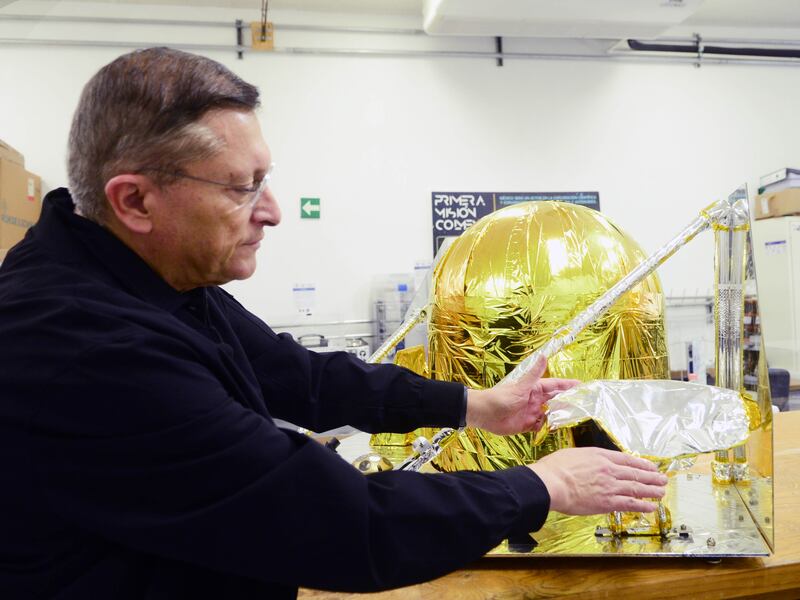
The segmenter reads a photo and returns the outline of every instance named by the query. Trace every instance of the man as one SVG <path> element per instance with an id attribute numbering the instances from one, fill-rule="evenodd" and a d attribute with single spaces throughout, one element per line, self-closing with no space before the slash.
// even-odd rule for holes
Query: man
<path id="1" fill-rule="evenodd" d="M 396 471 L 365 477 L 332 452 L 307 437 L 275 427 L 273 416 L 319 430 L 350 424 L 369 431 L 469 424 L 503 434 L 539 428 L 543 402 L 572 382 L 539 379 L 545 364 L 519 383 L 466 394 L 459 384 L 430 381 L 393 366 L 367 365 L 345 353 L 317 355 L 276 334 L 216 285 L 251 276 L 264 227 L 278 225 L 281 213 L 269 187 L 272 159 L 257 121 L 258 91 L 210 59 L 161 48 L 125 54 L 99 71 L 84 88 L 68 140 L 70 191 L 57 189 L 45 198 L 41 220 L 8 256 L 0 271 L 0 385 L 0 466 L 5 481 L 0 499 L 0 596 L 4 598 L 291 598 L 299 585 L 360 592 L 410 584 L 439 576 L 477 558 L 510 534 L 538 530 L 550 509 L 577 514 L 654 508 L 641 498 L 662 497 L 666 480 L 649 462 L 598 449 L 573 449 L 555 453 L 535 465 L 491 473 L 420 474 Z"/>

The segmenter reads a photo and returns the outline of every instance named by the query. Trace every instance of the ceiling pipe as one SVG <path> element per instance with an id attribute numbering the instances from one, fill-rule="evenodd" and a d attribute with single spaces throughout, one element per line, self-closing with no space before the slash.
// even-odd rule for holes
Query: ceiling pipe
<path id="1" fill-rule="evenodd" d="M 208 44 L 160 43 L 176 49 L 195 51 L 241 51 L 247 54 L 266 56 L 277 54 L 298 55 L 318 55 L 364 57 L 440 58 L 527 60 L 576 61 L 617 62 L 628 63 L 677 63 L 692 64 L 697 57 L 639 55 L 627 53 L 596 55 L 505 52 L 501 54 L 490 51 L 394 50 L 331 48 L 277 47 L 268 52 L 255 52 L 248 46 Z M 144 48 L 159 45 L 151 42 L 99 40 L 38 39 L 30 38 L 0 38 L 0 45 L 33 46 L 37 47 L 60 46 L 72 46 L 114 48 Z M 708 64 L 755 66 L 777 66 L 796 67 L 800 64 L 796 61 L 773 59 L 766 59 L 758 61 L 733 58 L 716 58 L 708 57 L 703 60 Z"/>
<path id="2" fill-rule="evenodd" d="M 79 16 L 0 13 L 0 21 L 24 21 L 109 24 L 156 26 L 220 27 L 229 28 L 234 25 L 236 21 L 221 21 L 199 20 L 109 17 Z M 424 36 L 425 32 L 421 29 L 376 27 L 334 26 L 293 24 L 274 24 L 274 29 L 282 31 L 295 31 L 329 33 L 404 35 L 416 36 Z"/>
<path id="3" fill-rule="evenodd" d="M 704 56 L 708 54 L 743 57 L 758 57 L 788 59 L 800 59 L 800 48 L 795 49 L 744 47 L 731 47 L 708 45 L 698 41 L 692 44 L 679 44 L 644 42 L 628 38 L 627 43 L 629 48 L 634 51 L 651 52 L 686 53 Z"/>
<path id="4" fill-rule="evenodd" d="M 704 64 L 799 67 L 800 49 L 795 48 L 784 50 L 772 48 L 729 48 L 701 43 L 698 36 L 694 42 L 681 43 L 681 39 L 665 38 L 660 42 L 642 42 L 632 39 L 626 40 L 632 52 L 618 51 L 596 54 L 533 52 L 508 52 L 495 37 L 495 51 L 426 50 L 278 47 L 266 54 L 363 56 L 424 57 L 483 59 L 508 60 L 545 60 L 679 63 L 698 64 L 701 58 Z M 0 38 L 0 45 L 112 47 L 125 48 L 138 48 L 165 44 L 180 49 L 200 51 L 234 50 L 238 54 L 253 51 L 242 40 L 236 45 L 168 43 L 132 41 L 8 38 Z M 72 22 L 77 23 L 214 27 L 235 28 L 235 22 L 221 21 L 121 18 L 105 17 L 9 14 L 0 13 L 0 21 Z M 278 30 L 334 33 L 407 35 L 427 37 L 423 30 L 406 28 L 343 27 L 342 26 L 299 25 L 275 25 Z M 763 43 L 767 45 L 798 45 L 796 40 L 750 40 L 749 43 Z M 714 44 L 743 42 L 718 38 L 713 40 Z M 696 56 L 676 56 L 676 54 L 692 54 Z M 747 57 L 761 57 L 757 61 Z"/>

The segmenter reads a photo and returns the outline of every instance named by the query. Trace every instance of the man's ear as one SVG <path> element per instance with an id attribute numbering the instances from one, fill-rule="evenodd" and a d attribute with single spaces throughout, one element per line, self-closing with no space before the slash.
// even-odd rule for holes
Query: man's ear
<path id="1" fill-rule="evenodd" d="M 150 202 L 146 201 L 148 196 L 159 190 L 148 177 L 138 174 L 121 174 L 111 178 L 106 184 L 105 193 L 112 211 L 120 223 L 133 233 L 144 234 L 149 233 L 152 228 L 152 216 Z"/>

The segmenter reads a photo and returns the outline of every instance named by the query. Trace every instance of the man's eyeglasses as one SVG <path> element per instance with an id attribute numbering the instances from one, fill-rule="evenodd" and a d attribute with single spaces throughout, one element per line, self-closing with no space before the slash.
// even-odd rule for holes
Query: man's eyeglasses
<path id="1" fill-rule="evenodd" d="M 252 207 L 262 195 L 268 186 L 271 180 L 275 166 L 275 162 L 271 162 L 266 173 L 260 180 L 254 180 L 250 185 L 239 185 L 214 181 L 183 173 L 166 171 L 159 169 L 143 169 L 146 170 L 161 172 L 174 177 L 181 178 L 222 187 L 237 194 L 234 200 L 238 206 L 236 208 Z"/>

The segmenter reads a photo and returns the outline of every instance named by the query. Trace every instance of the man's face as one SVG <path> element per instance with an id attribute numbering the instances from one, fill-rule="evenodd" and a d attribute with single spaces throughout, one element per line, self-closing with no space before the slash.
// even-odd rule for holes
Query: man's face
<path id="1" fill-rule="evenodd" d="M 182 291 L 202 286 L 222 284 L 232 280 L 246 279 L 252 275 L 256 266 L 255 254 L 263 237 L 263 227 L 277 225 L 281 217 L 280 209 L 269 187 L 248 203 L 248 195 L 237 190 L 190 179 L 182 178 L 162 189 L 153 214 L 153 233 L 163 254 L 159 261 L 161 274 L 174 287 Z M 271 163 L 270 151 L 264 140 L 255 114 L 249 111 L 219 110 L 208 114 L 200 121 L 225 142 L 221 152 L 209 159 L 186 165 L 181 171 L 187 175 L 245 188 L 263 179 Z"/>

